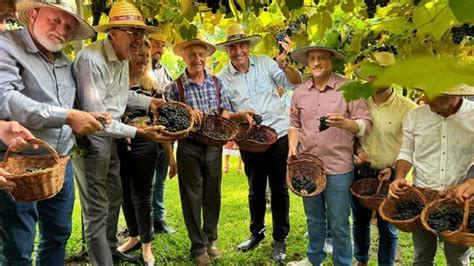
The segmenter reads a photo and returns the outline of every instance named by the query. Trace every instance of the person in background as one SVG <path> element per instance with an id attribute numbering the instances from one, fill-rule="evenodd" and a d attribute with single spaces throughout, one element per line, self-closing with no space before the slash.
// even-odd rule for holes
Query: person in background
<path id="1" fill-rule="evenodd" d="M 406 178 L 412 167 L 413 183 L 416 187 L 426 188 L 440 191 L 465 181 L 474 156 L 474 103 L 459 96 L 474 96 L 474 86 L 460 85 L 446 91 L 442 94 L 433 98 L 426 98 L 426 104 L 415 109 L 406 116 L 403 122 L 403 142 L 396 162 L 395 179 L 389 186 L 389 195 L 395 198 L 403 197 L 404 191 L 408 185 Z M 412 237 L 415 251 L 414 260 L 414 265 L 433 265 L 438 245 L 438 236 L 423 230 L 418 232 L 413 232 Z M 469 247 L 444 242 L 444 253 L 448 265 L 469 265 L 469 257 L 470 251 Z"/>
<path id="2" fill-rule="evenodd" d="M 282 86 L 278 86 L 277 89 L 277 93 L 281 100 L 281 101 L 283 104 L 289 115 L 291 101 L 293 93 L 293 90 L 286 89 Z"/>
<path id="3" fill-rule="evenodd" d="M 47 142 L 56 149 L 59 155 L 67 155 L 73 145 L 72 134 L 92 134 L 101 130 L 111 122 L 110 114 L 104 112 L 90 113 L 73 109 L 76 92 L 76 85 L 72 72 L 72 62 L 62 51 L 71 40 L 80 40 L 90 38 L 94 33 L 93 28 L 77 14 L 75 0 L 66 0 L 57 3 L 49 1 L 22 1 L 17 4 L 18 21 L 24 27 L 18 30 L 6 31 L 0 34 L 0 120 L 16 121 L 26 128 L 36 137 Z M 63 187 L 60 192 L 50 199 L 37 202 L 17 202 L 5 191 L 0 191 L 0 265 L 31 265 L 36 234 L 37 222 L 39 226 L 39 237 L 36 258 L 36 265 L 64 265 L 66 245 L 71 233 L 72 221 L 71 217 L 74 203 L 74 186 L 71 162 L 66 167 Z M 22 155 L 44 155 L 44 149 L 27 149 L 21 152 Z M 7 147 L 2 143 L 0 147 L 0 157 L 4 157 Z M 96 121 L 100 117 L 105 118 L 104 125 Z M 18 127 L 14 123 L 10 121 L 8 125 Z"/>
<path id="4" fill-rule="evenodd" d="M 153 193 L 152 203 L 153 207 L 153 217 L 154 233 L 176 233 L 175 229 L 167 225 L 165 221 L 165 205 L 164 201 L 165 189 L 165 183 L 168 172 L 169 163 L 168 156 L 165 152 L 161 144 L 157 144 L 157 150 L 158 148 L 156 167 L 154 178 Z M 167 42 L 164 40 L 164 36 L 158 33 L 149 34 L 149 39 L 151 43 L 151 48 L 153 73 L 155 74 L 156 79 L 159 84 L 159 88 L 164 89 L 167 85 L 173 81 L 173 79 L 169 72 L 164 65 L 162 65 L 161 60 Z M 158 93 L 162 94 L 164 92 L 161 91 Z"/>
<path id="5" fill-rule="evenodd" d="M 242 161 L 240 155 L 239 148 L 235 142 L 231 140 L 226 143 L 223 148 L 224 163 L 223 172 L 228 174 L 229 170 L 230 160 L 230 156 L 237 156 L 238 158 L 238 166 L 237 170 L 238 174 L 242 174 Z"/>

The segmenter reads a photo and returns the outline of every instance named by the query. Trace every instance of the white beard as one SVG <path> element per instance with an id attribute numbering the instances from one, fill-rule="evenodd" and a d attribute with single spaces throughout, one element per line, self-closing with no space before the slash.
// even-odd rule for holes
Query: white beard
<path id="1" fill-rule="evenodd" d="M 65 41 L 61 42 L 53 42 L 48 39 L 48 37 L 43 35 L 44 34 L 39 33 L 36 31 L 36 27 L 34 27 L 33 32 L 34 30 L 34 35 L 37 41 L 45 48 L 49 51 L 52 52 L 58 52 L 62 51 L 65 47 L 67 43 Z"/>

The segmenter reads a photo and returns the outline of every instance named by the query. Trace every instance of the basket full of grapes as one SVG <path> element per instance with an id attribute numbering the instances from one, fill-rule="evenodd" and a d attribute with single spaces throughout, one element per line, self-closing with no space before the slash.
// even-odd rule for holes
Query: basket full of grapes
<path id="1" fill-rule="evenodd" d="M 378 211 L 381 218 L 386 221 L 392 224 L 400 230 L 406 232 L 417 232 L 423 230 L 423 226 L 420 219 L 421 213 L 427 202 L 426 198 L 419 190 L 414 187 L 407 187 L 406 191 L 398 199 L 388 196 L 380 205 Z"/>
<path id="2" fill-rule="evenodd" d="M 28 141 L 30 144 L 37 144 L 45 148 L 51 155 L 46 155 L 28 156 L 24 155 L 20 156 L 11 156 L 11 151 L 9 148 L 4 156 L 4 160 L 0 163 L 0 167 L 4 168 L 10 174 L 5 176 L 6 179 L 15 183 L 15 187 L 10 193 L 16 201 L 38 201 L 50 198 L 57 194 L 62 188 L 64 183 L 65 169 L 70 156 L 59 156 L 55 149 L 46 142 L 38 139 L 33 139 Z"/>
<path id="3" fill-rule="evenodd" d="M 376 179 L 377 178 L 364 178 L 354 182 L 351 187 L 351 192 L 354 197 L 358 200 L 361 205 L 368 209 L 374 210 L 378 210 L 379 207 L 383 200 L 387 197 L 390 183 L 389 181 Z"/>
<path id="4" fill-rule="evenodd" d="M 248 123 L 242 123 L 238 125 L 238 133 L 234 139 L 240 150 L 257 153 L 261 153 L 266 151 L 270 146 L 276 142 L 278 138 L 278 134 L 273 128 L 259 124 L 250 126 Z M 259 119 L 257 115 L 257 119 L 254 118 L 255 121 L 259 120 L 261 123 L 261 118 Z"/>
<path id="5" fill-rule="evenodd" d="M 237 125 L 232 121 L 216 114 L 206 114 L 204 117 L 199 130 L 192 134 L 194 139 L 199 142 L 206 145 L 215 146 L 221 146 L 225 145 L 228 141 L 232 139 L 236 136 L 238 132 Z"/>
<path id="6" fill-rule="evenodd" d="M 192 129 L 194 122 L 193 116 L 191 115 L 192 109 L 191 107 L 183 103 L 174 101 L 168 101 L 160 105 L 156 111 L 154 119 L 154 124 L 161 125 L 165 127 L 165 129 L 161 131 L 164 135 L 175 137 L 180 136 L 184 137 L 186 132 L 187 133 Z"/>
<path id="7" fill-rule="evenodd" d="M 438 199 L 428 204 L 422 213 L 421 218 L 422 223 L 426 230 L 434 234 L 438 234 L 444 240 L 454 244 L 470 247 L 474 247 L 474 210 L 473 201 L 465 201 L 465 203 L 457 203 L 451 199 Z"/>
<path id="8" fill-rule="evenodd" d="M 288 161 L 288 165 L 286 181 L 288 186 L 292 192 L 299 196 L 306 197 L 314 197 L 324 191 L 326 185 L 325 164 L 319 157 L 306 153 L 302 153 L 293 158 Z"/>

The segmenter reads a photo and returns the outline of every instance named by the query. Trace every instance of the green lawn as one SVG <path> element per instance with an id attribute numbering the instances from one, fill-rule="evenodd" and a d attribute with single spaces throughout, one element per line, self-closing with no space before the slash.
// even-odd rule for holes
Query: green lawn
<path id="1" fill-rule="evenodd" d="M 252 264 L 267 265 L 272 264 L 271 255 L 271 234 L 272 230 L 271 215 L 268 208 L 266 218 L 268 233 L 264 243 L 251 252 L 241 253 L 235 250 L 237 244 L 249 238 L 249 215 L 247 199 L 247 180 L 244 174 L 238 175 L 236 170 L 237 158 L 231 157 L 231 169 L 228 174 L 223 174 L 222 189 L 222 202 L 221 215 L 219 223 L 219 233 L 218 246 L 224 254 L 218 263 L 224 265 L 245 265 Z M 166 191 L 167 223 L 177 229 L 177 233 L 173 235 L 157 235 L 154 241 L 153 248 L 157 264 L 192 265 L 193 261 L 189 252 L 190 243 L 188 239 L 181 211 L 177 179 L 167 180 Z M 303 235 L 306 230 L 306 222 L 301 198 L 291 194 L 290 213 L 291 228 L 287 244 L 288 261 L 304 257 L 307 244 L 307 240 Z M 82 250 L 79 198 L 76 194 L 76 203 L 73 216 L 73 231 L 67 247 L 67 255 L 70 260 L 76 257 Z M 410 234 L 400 233 L 397 260 L 397 265 L 412 265 L 413 248 Z M 373 226 L 373 244 L 370 252 L 372 258 L 369 265 L 376 265 L 376 241 L 377 235 L 375 226 Z M 436 260 L 436 265 L 446 265 L 440 248 Z M 122 216 L 118 227 L 123 229 L 126 225 Z M 333 265 L 329 257 L 323 265 Z"/>

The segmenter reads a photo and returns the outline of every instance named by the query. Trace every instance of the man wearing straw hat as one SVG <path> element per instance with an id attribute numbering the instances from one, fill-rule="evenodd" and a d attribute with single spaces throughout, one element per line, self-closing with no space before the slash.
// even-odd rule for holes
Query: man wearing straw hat
<path id="1" fill-rule="evenodd" d="M 118 220 L 122 198 L 122 191 L 119 173 L 119 161 L 116 148 L 116 139 L 139 137 L 158 142 L 172 140 L 160 134 L 162 127 L 154 126 L 139 129 L 122 123 L 120 119 L 127 107 L 145 110 L 155 110 L 163 100 L 140 95 L 129 89 L 129 66 L 128 61 L 132 53 L 137 53 L 148 33 L 156 32 L 157 28 L 146 26 L 139 10 L 132 3 L 125 1 L 118 1 L 112 5 L 109 15 L 109 23 L 95 27 L 96 31 L 107 33 L 107 38 L 93 43 L 79 52 L 74 63 L 74 73 L 77 79 L 78 87 L 78 103 L 84 110 L 95 111 L 109 111 L 113 117 L 113 121 L 110 127 L 97 134 L 85 137 L 84 141 L 87 148 L 87 153 L 84 159 L 84 175 L 77 178 L 85 227 L 85 236 L 92 265 L 110 265 L 115 261 L 125 260 L 131 262 L 137 262 L 136 258 L 127 255 L 117 250 L 117 232 Z"/>
<path id="2" fill-rule="evenodd" d="M 240 244 L 237 249 L 244 252 L 255 248 L 264 238 L 266 229 L 264 220 L 266 211 L 265 192 L 268 178 L 271 190 L 271 205 L 273 220 L 273 248 L 272 257 L 275 261 L 282 262 L 286 256 L 286 238 L 289 232 L 289 197 L 286 182 L 286 157 L 288 149 L 287 135 L 288 125 L 288 114 L 275 89 L 279 85 L 289 88 L 301 83 L 302 79 L 301 74 L 287 63 L 286 59 L 291 46 L 291 40 L 286 36 L 285 42 L 279 42 L 285 50 L 276 56 L 276 62 L 267 56 L 249 56 L 250 48 L 257 44 L 262 38 L 258 35 L 247 36 L 244 32 L 242 25 L 238 24 L 231 24 L 226 31 L 227 41 L 215 45 L 217 49 L 227 52 L 231 62 L 222 69 L 219 76 L 229 90 L 229 97 L 233 111 L 246 112 L 239 120 L 251 120 L 252 113 L 257 113 L 263 117 L 263 124 L 272 127 L 277 131 L 279 138 L 266 153 L 256 153 L 241 151 L 242 159 L 245 165 L 245 172 L 248 178 L 249 186 L 250 229 L 251 233 L 250 239 Z"/>
<path id="3" fill-rule="evenodd" d="M 75 0 L 49 1 L 24 1 L 17 4 L 18 20 L 25 27 L 19 30 L 3 32 L 0 36 L 0 100 L 1 104 L 0 119 L 17 121 L 30 130 L 32 134 L 54 146 L 60 155 L 67 155 L 73 145 L 72 134 L 91 134 L 102 129 L 102 125 L 96 120 L 99 116 L 108 117 L 105 113 L 89 113 L 72 109 L 76 91 L 76 84 L 72 75 L 72 63 L 61 51 L 69 41 L 90 38 L 95 32 L 76 12 Z M 71 163 L 66 166 L 65 182 L 61 191 L 51 199 L 32 203 L 16 202 L 6 192 L 0 192 L 0 241 L 3 245 L 0 249 L 0 264 L 16 265 L 30 264 L 35 238 L 36 221 L 40 224 L 40 238 L 36 258 L 39 265 L 64 265 L 66 244 L 71 232 L 71 217 L 74 200 L 74 189 Z M 28 154 L 38 154 L 39 151 L 24 150 Z M 4 145 L 0 149 L 2 156 L 6 149 Z"/>
<path id="4" fill-rule="evenodd" d="M 418 187 L 431 189 L 440 191 L 446 188 L 463 182 L 466 178 L 474 156 L 474 103 L 459 96 L 474 95 L 474 87 L 466 85 L 460 85 L 446 91 L 441 95 L 431 98 L 427 97 L 427 103 L 409 113 L 403 121 L 403 142 L 397 159 L 395 180 L 390 184 L 389 195 L 395 198 L 401 197 L 408 184 L 405 178 L 413 166 L 413 184 Z M 414 232 L 412 236 L 415 250 L 414 259 L 414 265 L 433 265 L 438 243 L 438 237 L 424 230 L 418 232 Z M 444 242 L 444 253 L 448 265 L 469 265 L 470 248 L 462 246 Z"/>
<path id="5" fill-rule="evenodd" d="M 309 262 L 314 265 L 320 265 L 326 257 L 326 251 L 324 247 L 326 236 L 327 221 L 329 221 L 333 242 L 332 260 L 335 265 L 352 265 L 352 250 L 349 221 L 350 209 L 350 193 L 349 189 L 353 180 L 353 159 L 355 138 L 365 136 L 371 129 L 371 119 L 365 103 L 361 100 L 346 102 L 342 93 L 336 90 L 350 80 L 333 72 L 333 60 L 344 60 L 344 55 L 335 49 L 323 46 L 307 46 L 295 50 L 291 55 L 293 60 L 309 67 L 312 73 L 312 78 L 296 89 L 293 95 L 290 111 L 290 127 L 288 135 L 289 146 L 288 159 L 300 153 L 308 153 L 319 156 L 326 164 L 326 189 L 319 195 L 309 198 L 303 198 L 303 202 L 307 221 L 309 241 L 307 252 Z M 326 116 L 326 123 L 329 128 L 323 131 L 318 131 L 322 116 Z"/>
<path id="6" fill-rule="evenodd" d="M 180 193 L 184 219 L 191 243 L 191 253 L 198 265 L 210 265 L 210 257 L 217 258 L 222 255 L 215 245 L 217 238 L 217 227 L 220 211 L 221 202 L 222 156 L 222 147 L 216 147 L 202 144 L 189 137 L 178 141 L 177 156 L 179 183 Z M 183 74 L 165 88 L 165 95 L 167 99 L 183 102 L 194 108 L 194 113 L 199 125 L 203 113 L 216 113 L 228 119 L 230 106 L 226 92 L 221 81 L 206 70 L 206 58 L 215 52 L 215 47 L 211 44 L 198 39 L 178 43 L 173 49 L 174 53 L 183 58 L 187 68 Z"/>

